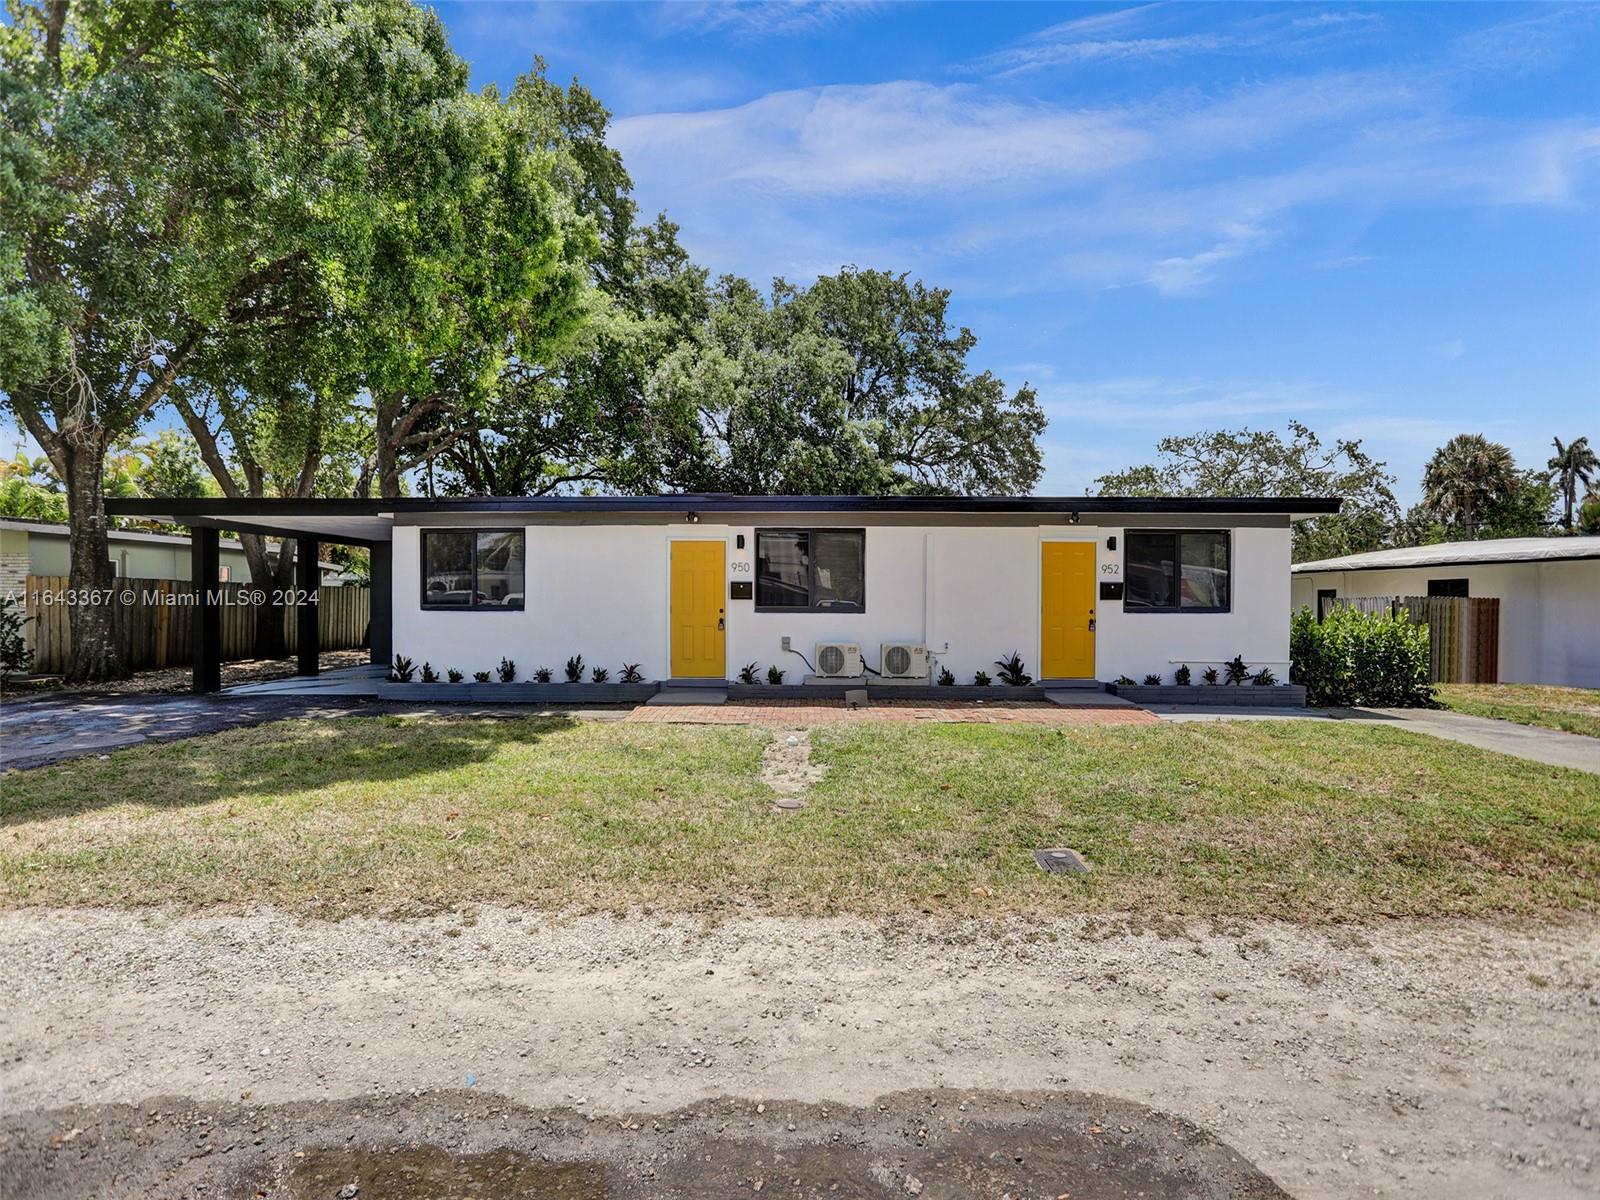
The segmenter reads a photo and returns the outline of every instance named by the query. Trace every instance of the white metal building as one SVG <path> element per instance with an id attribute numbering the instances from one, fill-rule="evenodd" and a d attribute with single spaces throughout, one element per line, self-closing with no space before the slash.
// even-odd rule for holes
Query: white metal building
<path id="1" fill-rule="evenodd" d="M 1501 681 L 1600 688 L 1600 536 L 1483 540 L 1379 551 L 1294 565 L 1292 595 L 1294 607 L 1316 607 L 1319 596 L 1354 597 L 1447 596 L 1493 597 L 1501 599 L 1499 665 Z"/>

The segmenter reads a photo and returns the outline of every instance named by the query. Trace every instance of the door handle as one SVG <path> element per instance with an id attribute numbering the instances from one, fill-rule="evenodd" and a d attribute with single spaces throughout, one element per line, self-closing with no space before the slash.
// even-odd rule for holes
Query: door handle
<path id="1" fill-rule="evenodd" d="M 723 632 L 725 629 L 725 625 L 724 610 L 719 609 L 718 630 Z"/>

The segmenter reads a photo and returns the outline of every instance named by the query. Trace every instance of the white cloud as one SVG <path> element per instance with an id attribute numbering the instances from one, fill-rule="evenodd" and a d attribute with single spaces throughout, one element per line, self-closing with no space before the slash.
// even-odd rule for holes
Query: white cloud
<path id="1" fill-rule="evenodd" d="M 1466 342 L 1460 338 L 1455 338 L 1442 343 L 1434 347 L 1434 352 L 1441 358 L 1451 361 L 1461 358 L 1467 351 Z"/>
<path id="2" fill-rule="evenodd" d="M 741 2 L 737 0 L 714 0 L 706 3 L 679 2 L 662 4 L 656 12 L 662 28 L 670 32 L 717 33 L 744 40 L 807 35 L 840 23 L 872 14 L 880 6 L 865 0 L 763 0 L 759 2 Z"/>

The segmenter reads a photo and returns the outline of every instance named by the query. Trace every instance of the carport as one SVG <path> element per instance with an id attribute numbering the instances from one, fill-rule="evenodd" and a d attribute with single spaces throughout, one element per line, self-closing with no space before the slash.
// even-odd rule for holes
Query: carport
<path id="1" fill-rule="evenodd" d="M 110 515 L 157 521 L 188 528 L 191 542 L 191 601 L 193 611 L 192 690 L 200 694 L 220 691 L 222 678 L 221 609 L 223 599 L 219 584 L 219 539 L 224 531 L 275 537 L 294 547 L 295 590 L 316 599 L 320 589 L 317 547 L 321 542 L 366 548 L 371 564 L 370 627 L 370 662 L 385 665 L 391 656 L 391 536 L 392 512 L 385 510 L 385 501 L 354 499 L 107 499 L 106 508 Z M 314 676 L 319 673 L 318 605 L 314 602 L 295 604 L 297 627 L 297 675 Z"/>

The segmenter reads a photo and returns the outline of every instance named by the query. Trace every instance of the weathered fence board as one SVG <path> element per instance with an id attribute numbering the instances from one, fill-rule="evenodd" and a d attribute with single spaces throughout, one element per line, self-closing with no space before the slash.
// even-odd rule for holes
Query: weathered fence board
<path id="1" fill-rule="evenodd" d="M 112 606 L 117 643 L 130 670 L 180 666 L 190 662 L 193 614 L 190 584 L 179 579 L 117 579 Z M 31 670 L 44 674 L 64 671 L 71 652 L 70 607 L 61 600 L 70 592 L 68 577 L 29 576 L 26 582 L 27 635 L 35 654 Z M 341 586 L 318 589 L 319 650 L 358 648 L 365 637 L 370 611 L 370 588 Z M 248 584 L 228 583 L 215 585 L 226 599 L 221 609 L 223 661 L 253 658 L 257 605 L 251 597 L 258 590 Z M 282 611 L 287 653 L 292 656 L 299 646 L 295 609 L 286 605 Z"/>
<path id="2" fill-rule="evenodd" d="M 1431 681 L 1443 683 L 1498 683 L 1498 658 L 1500 598 L 1414 596 L 1410 597 L 1358 597 L 1324 598 L 1318 615 L 1324 616 L 1333 608 L 1344 607 L 1367 613 L 1388 613 L 1429 627 Z"/>

